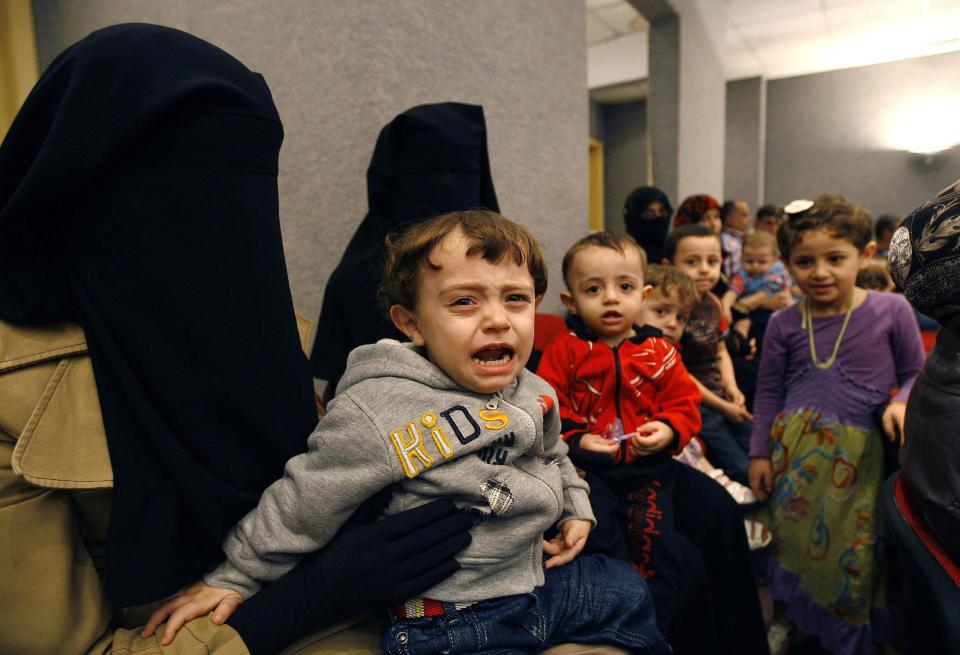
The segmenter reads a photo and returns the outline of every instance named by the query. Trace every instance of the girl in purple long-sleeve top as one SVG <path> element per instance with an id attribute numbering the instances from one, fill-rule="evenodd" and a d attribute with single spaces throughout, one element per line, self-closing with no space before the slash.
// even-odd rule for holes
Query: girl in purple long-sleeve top
<path id="1" fill-rule="evenodd" d="M 873 642 L 882 638 L 883 570 L 878 538 L 883 533 L 879 497 L 883 481 L 882 431 L 892 440 L 902 433 L 906 397 L 923 362 L 923 347 L 911 306 L 901 295 L 866 291 L 855 286 L 857 272 L 868 264 L 874 250 L 869 213 L 838 195 L 826 194 L 813 201 L 796 201 L 787 207 L 789 219 L 779 228 L 778 241 L 790 271 L 806 296 L 797 304 L 773 315 L 765 337 L 755 400 L 750 469 L 751 486 L 761 500 L 768 500 L 765 512 L 775 539 L 766 567 L 772 596 L 780 603 L 785 617 L 819 638 L 824 648 L 845 655 L 872 653 Z"/>

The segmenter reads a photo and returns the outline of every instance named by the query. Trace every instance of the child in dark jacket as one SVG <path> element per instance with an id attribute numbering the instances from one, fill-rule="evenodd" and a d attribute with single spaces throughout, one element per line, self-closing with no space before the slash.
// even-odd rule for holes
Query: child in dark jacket
<path id="1" fill-rule="evenodd" d="M 725 344 L 729 328 L 721 301 L 710 291 L 720 278 L 722 255 L 719 238 L 703 225 L 684 225 L 674 230 L 667 239 L 665 264 L 675 266 L 692 278 L 701 298 L 692 313 L 681 341 L 684 363 L 697 383 L 703 399 L 701 409 L 702 427 L 700 432 L 712 462 L 723 469 L 729 477 L 743 484 L 747 484 L 748 452 L 752 416 L 746 407 L 746 399 L 736 382 L 732 360 Z"/>

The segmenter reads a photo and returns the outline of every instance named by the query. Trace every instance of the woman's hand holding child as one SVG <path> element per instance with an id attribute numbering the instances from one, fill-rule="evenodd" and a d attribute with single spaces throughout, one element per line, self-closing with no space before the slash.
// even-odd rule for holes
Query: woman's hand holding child
<path id="1" fill-rule="evenodd" d="M 553 539 L 543 541 L 543 551 L 551 556 L 545 563 L 545 568 L 548 569 L 568 563 L 581 552 L 585 545 L 592 526 L 590 521 L 578 519 L 571 519 L 562 523 L 559 527 L 559 532 Z"/>
<path id="2" fill-rule="evenodd" d="M 152 613 L 141 632 L 141 637 L 151 637 L 162 622 L 168 621 L 160 639 L 160 645 L 169 645 L 180 628 L 188 621 L 212 612 L 211 619 L 214 624 L 221 625 L 230 617 L 243 600 L 234 590 L 211 587 L 201 581 L 191 585 L 169 599 Z"/>

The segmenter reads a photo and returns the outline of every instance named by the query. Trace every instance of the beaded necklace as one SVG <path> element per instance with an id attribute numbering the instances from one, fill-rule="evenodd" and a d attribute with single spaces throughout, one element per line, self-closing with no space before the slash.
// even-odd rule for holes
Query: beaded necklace
<path id="1" fill-rule="evenodd" d="M 812 313 L 810 307 L 810 302 L 808 297 L 804 297 L 801 308 L 802 321 L 801 326 L 806 328 L 808 332 L 810 352 L 813 363 L 817 368 L 824 370 L 829 369 L 834 363 L 847 328 L 854 306 L 854 299 L 852 298 L 846 312 L 842 325 L 835 342 L 831 356 L 827 360 L 821 361 L 818 360 L 815 345 Z"/>

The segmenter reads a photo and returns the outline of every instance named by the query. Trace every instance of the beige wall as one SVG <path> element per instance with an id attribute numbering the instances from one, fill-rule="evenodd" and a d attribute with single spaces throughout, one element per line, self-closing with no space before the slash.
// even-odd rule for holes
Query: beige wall
<path id="1" fill-rule="evenodd" d="M 268 80 L 287 133 L 280 161 L 281 218 L 294 301 L 301 312 L 315 319 L 320 307 L 325 283 L 366 209 L 365 172 L 379 129 L 400 111 L 417 104 L 453 100 L 485 105 L 492 171 L 502 211 L 531 228 L 547 252 L 552 278 L 544 309 L 559 312 L 559 265 L 565 248 L 587 230 L 587 170 L 588 114 L 584 4 L 581 0 L 312 0 L 204 2 L 189 0 L 33 0 L 40 64 L 45 67 L 60 50 L 98 27 L 121 22 L 153 22 L 187 30 L 225 49 Z"/>

